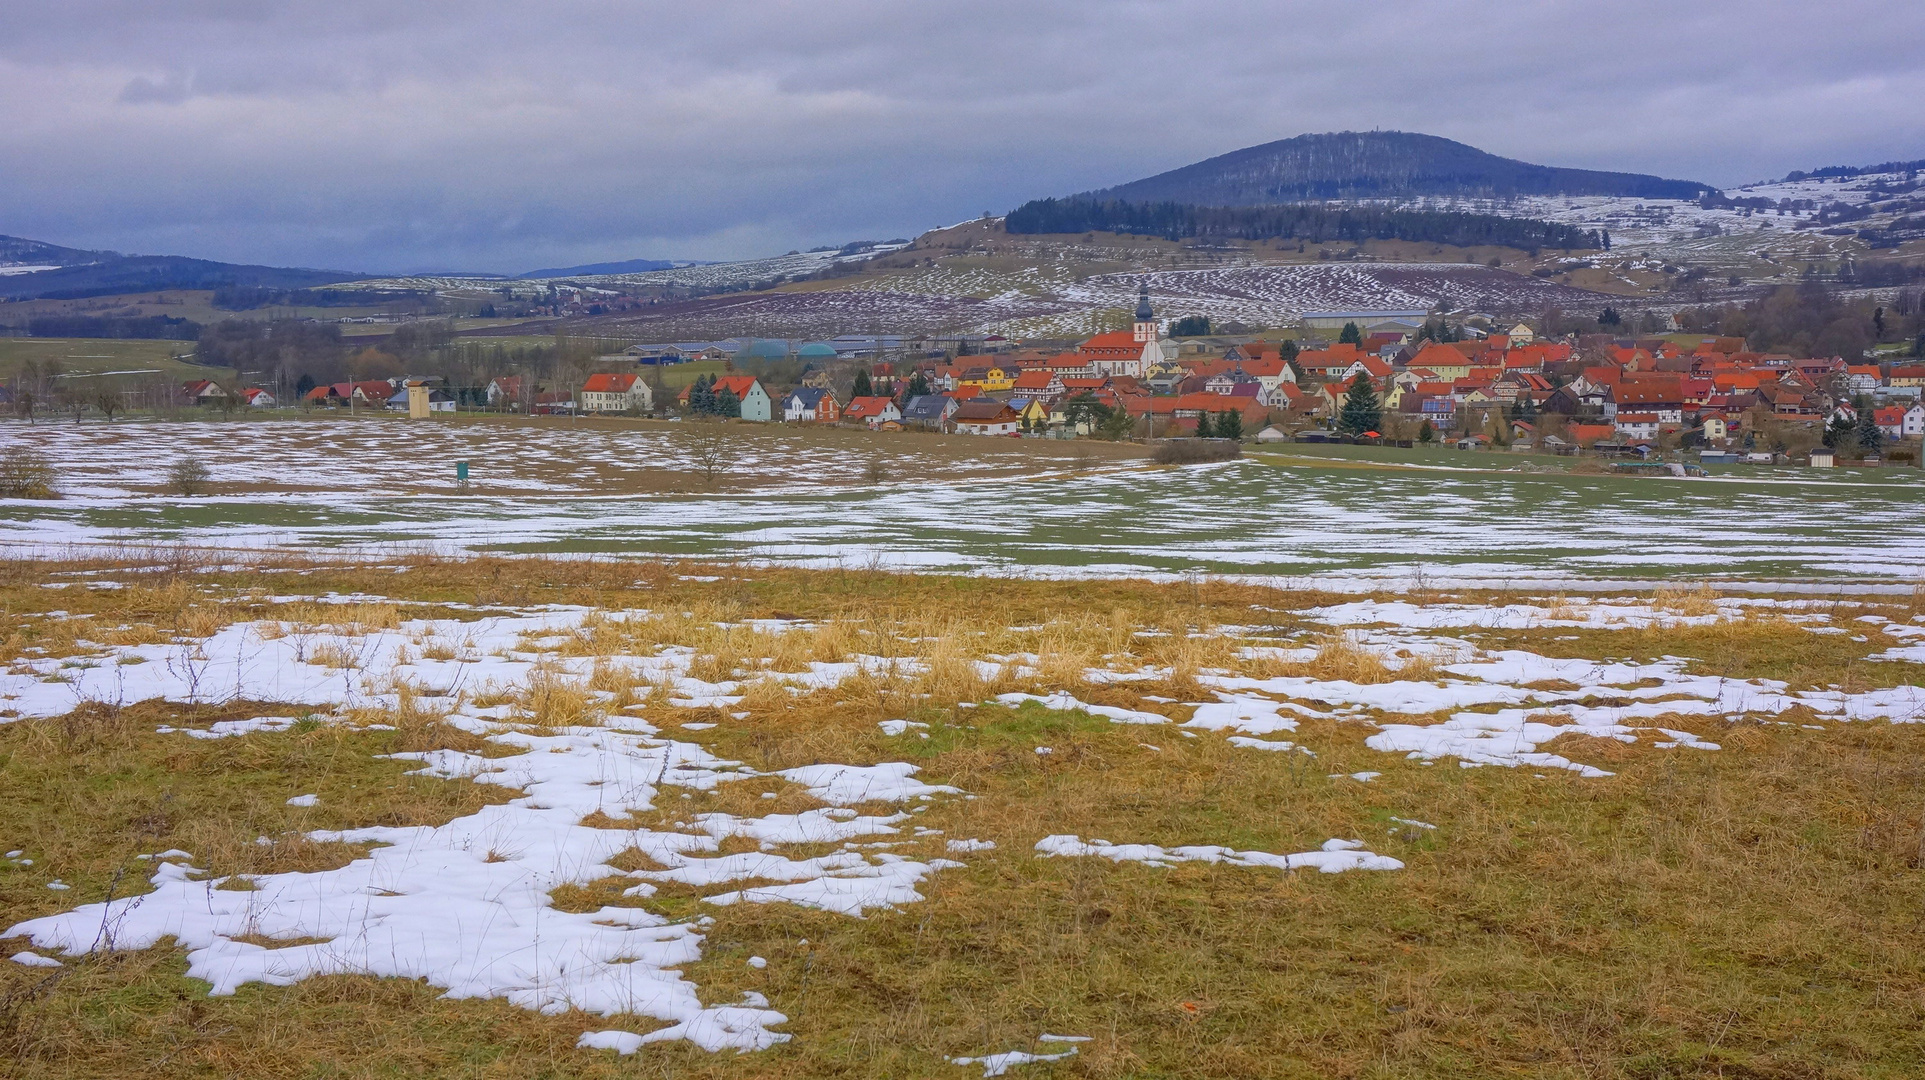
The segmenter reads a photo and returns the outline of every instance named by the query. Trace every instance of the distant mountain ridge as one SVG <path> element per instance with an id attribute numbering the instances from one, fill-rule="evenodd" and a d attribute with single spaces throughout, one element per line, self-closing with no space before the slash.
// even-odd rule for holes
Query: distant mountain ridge
<path id="1" fill-rule="evenodd" d="M 530 279 L 642 273 L 674 269 L 692 264 L 685 261 L 634 259 L 622 261 L 579 265 L 570 267 L 535 270 L 515 275 L 519 279 Z"/>
<path id="2" fill-rule="evenodd" d="M 73 249 L 12 236 L 0 236 L 0 298 L 8 300 L 45 299 L 70 299 L 174 289 L 214 289 L 237 286 L 282 289 L 300 289 L 366 278 L 370 275 L 337 271 L 233 264 L 176 256 L 128 256 L 116 252 Z M 52 267 L 28 272 L 7 272 L 10 267 Z"/>
<path id="3" fill-rule="evenodd" d="M 1137 181 L 1082 194 L 1097 201 L 1166 202 L 1200 206 L 1243 207 L 1311 201 L 1531 195 L 1607 195 L 1691 200 L 1716 189 L 1707 184 L 1648 175 L 1542 166 L 1493 155 L 1465 144 L 1435 136 L 1393 131 L 1345 132 L 1301 136 L 1238 150 Z"/>

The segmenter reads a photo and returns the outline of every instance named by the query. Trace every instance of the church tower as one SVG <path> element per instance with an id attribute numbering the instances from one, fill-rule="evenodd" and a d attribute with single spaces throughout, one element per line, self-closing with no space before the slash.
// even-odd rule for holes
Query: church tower
<path id="1" fill-rule="evenodd" d="M 1135 315 L 1134 330 L 1134 341 L 1138 344 L 1146 344 L 1158 341 L 1160 336 L 1158 324 L 1154 317 L 1145 280 L 1140 286 L 1138 302 Z"/>

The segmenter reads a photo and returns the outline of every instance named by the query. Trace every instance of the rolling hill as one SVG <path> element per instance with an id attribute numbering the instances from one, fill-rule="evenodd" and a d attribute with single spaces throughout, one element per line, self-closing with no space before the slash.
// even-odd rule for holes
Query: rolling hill
<path id="1" fill-rule="evenodd" d="M 0 236 L 0 299 L 11 301 L 35 299 L 71 299 L 173 289 L 213 289 L 238 286 L 286 289 L 297 289 L 362 279 L 368 275 L 337 271 L 232 264 L 177 256 L 124 255 L 116 252 L 73 249 L 12 236 Z"/>
<path id="2" fill-rule="evenodd" d="M 1644 198 L 1693 199 L 1714 188 L 1701 183 L 1637 174 L 1551 167 L 1507 159 L 1449 139 L 1414 133 L 1384 131 L 1311 134 L 1242 149 L 1141 180 L 1082 194 L 1095 200 L 1231 207 L 1328 200 L 1404 200 L 1438 196 L 1480 198 L 1555 195 L 1627 196 Z"/>

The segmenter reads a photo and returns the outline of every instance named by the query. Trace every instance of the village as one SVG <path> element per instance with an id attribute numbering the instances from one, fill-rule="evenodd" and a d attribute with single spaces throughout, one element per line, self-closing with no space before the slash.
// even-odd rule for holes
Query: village
<path id="1" fill-rule="evenodd" d="M 915 430 L 993 437 L 1222 440 L 1450 447 L 1644 460 L 1691 453 L 1704 464 L 1916 464 L 1925 430 L 1925 364 L 1751 352 L 1743 339 L 1675 333 L 1624 338 L 1599 334 L 1540 335 L 1531 325 L 1468 312 L 1368 311 L 1313 313 L 1294 337 L 1173 335 L 1141 294 L 1132 327 L 1057 346 L 983 336 L 937 341 L 859 334 L 813 344 L 764 339 L 637 345 L 600 357 L 578 385 L 552 387 L 520 374 L 498 374 L 481 387 L 458 388 L 436 375 L 319 384 L 286 404 L 266 389 L 195 380 L 182 386 L 182 404 L 235 407 L 413 411 L 420 416 L 467 411 L 840 425 L 880 432 Z M 780 383 L 768 373 L 783 359 L 799 375 Z"/>

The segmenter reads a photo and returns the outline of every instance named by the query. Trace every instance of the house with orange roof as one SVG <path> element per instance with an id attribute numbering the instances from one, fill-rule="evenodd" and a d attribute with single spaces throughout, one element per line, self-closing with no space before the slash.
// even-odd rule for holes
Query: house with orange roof
<path id="1" fill-rule="evenodd" d="M 734 395 L 740 404 L 740 419 L 753 422 L 769 422 L 773 421 L 774 401 L 755 377 L 747 375 L 725 375 L 717 378 L 711 388 L 711 393 L 719 395 L 725 391 Z M 679 399 L 686 404 L 688 393 L 686 388 Z"/>
<path id="2" fill-rule="evenodd" d="M 1845 370 L 1845 378 L 1850 391 L 1855 394 L 1862 393 L 1869 394 L 1876 390 L 1882 383 L 1884 376 L 1878 365 L 1848 365 Z"/>
<path id="3" fill-rule="evenodd" d="M 900 423 L 902 414 L 894 398 L 886 396 L 863 396 L 852 398 L 848 405 L 840 411 L 843 422 L 861 422 L 873 430 L 891 422 Z"/>
<path id="4" fill-rule="evenodd" d="M 617 413 L 633 411 L 644 412 L 653 410 L 652 391 L 648 384 L 635 374 L 598 373 L 589 375 L 579 394 L 580 408 L 584 413 Z"/>
<path id="5" fill-rule="evenodd" d="M 1468 376 L 1472 366 L 1468 357 L 1460 351 L 1443 344 L 1429 342 L 1414 354 L 1408 363 L 1407 367 L 1428 369 L 1441 380 L 1452 380 Z"/>
<path id="6" fill-rule="evenodd" d="M 1024 370 L 1013 379 L 1011 391 L 1014 395 L 1051 402 L 1065 394 L 1066 384 L 1062 376 L 1047 368 Z"/>

